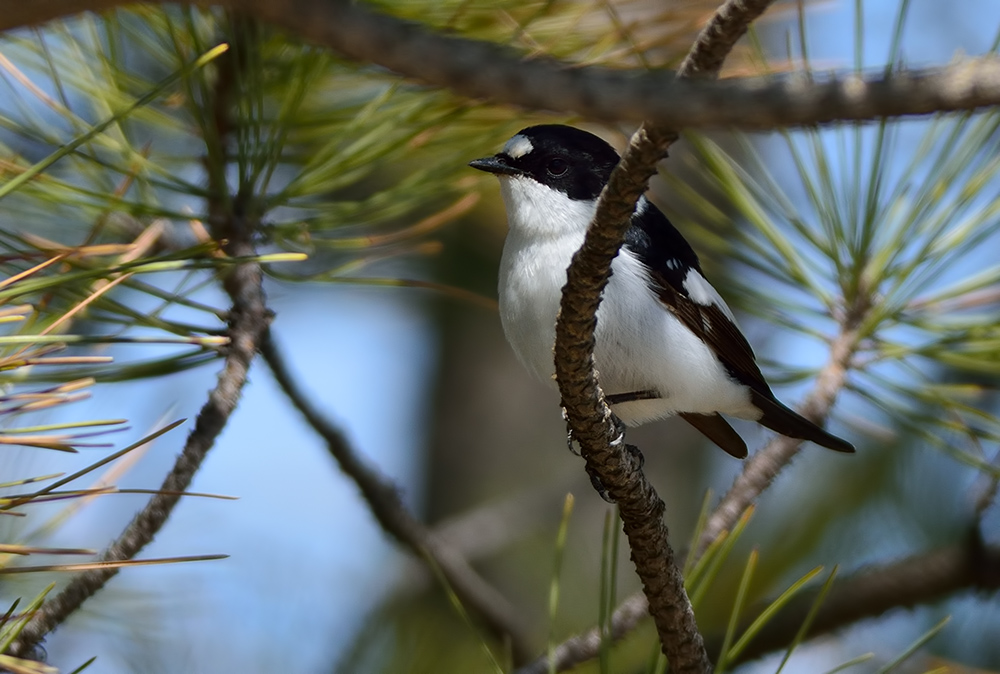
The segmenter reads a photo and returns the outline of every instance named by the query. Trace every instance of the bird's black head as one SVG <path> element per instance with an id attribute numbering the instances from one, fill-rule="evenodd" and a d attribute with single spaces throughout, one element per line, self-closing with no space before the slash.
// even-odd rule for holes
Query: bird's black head
<path id="1" fill-rule="evenodd" d="M 508 141 L 501 152 L 493 156 L 472 161 L 469 165 L 477 169 L 500 175 L 524 176 L 564 193 L 573 200 L 593 200 L 600 194 L 619 158 L 617 152 L 605 141 L 591 133 L 564 125 L 539 125 L 523 129 Z"/>

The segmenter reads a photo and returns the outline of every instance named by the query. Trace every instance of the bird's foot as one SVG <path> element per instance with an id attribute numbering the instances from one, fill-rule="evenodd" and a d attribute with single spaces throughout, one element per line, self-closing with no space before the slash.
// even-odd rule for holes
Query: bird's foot
<path id="1" fill-rule="evenodd" d="M 611 441 L 610 445 L 616 447 L 624 443 L 627 427 L 625 423 L 616 415 L 615 416 L 612 412 L 611 419 L 615 426 L 615 431 L 616 435 L 614 440 Z M 626 449 L 630 446 L 626 444 Z"/>
<path id="2" fill-rule="evenodd" d="M 563 418 L 567 423 L 567 447 L 571 453 L 577 456 L 582 456 L 581 452 L 577 448 L 578 444 L 574 436 L 572 428 L 569 424 L 566 409 L 562 407 L 562 414 Z M 612 414 L 611 417 L 612 421 L 615 425 L 616 435 L 615 439 L 609 443 L 613 446 L 617 446 L 623 443 L 625 434 L 627 427 L 616 415 Z"/>
<path id="3" fill-rule="evenodd" d="M 615 438 L 608 443 L 613 447 L 624 445 L 624 450 L 638 463 L 637 468 L 641 469 L 644 464 L 644 457 L 638 447 L 624 442 L 627 426 L 616 415 L 612 414 L 611 419 L 615 426 Z M 600 478 L 588 462 L 585 468 L 593 486 L 602 499 L 609 503 L 615 503 Z M 577 448 L 577 444 L 572 430 L 568 423 L 567 411 L 563 407 L 563 417 L 567 422 L 567 447 L 574 454 L 580 457 L 581 453 Z"/>
<path id="4" fill-rule="evenodd" d="M 574 437 L 572 428 L 569 424 L 568 414 L 566 408 L 562 407 L 562 416 L 567 425 L 567 447 L 571 453 L 577 456 L 581 456 L 580 452 L 576 447 L 576 442 Z"/>
<path id="5" fill-rule="evenodd" d="M 644 456 L 641 451 L 636 445 L 626 444 L 625 447 L 626 451 L 635 459 L 638 465 L 637 467 L 640 471 L 644 466 Z"/>
<path id="6" fill-rule="evenodd" d="M 609 504 L 614 504 L 617 502 L 612 498 L 611 498 L 608 491 L 599 477 L 588 463 L 585 467 L 593 487 L 600 497 Z"/>

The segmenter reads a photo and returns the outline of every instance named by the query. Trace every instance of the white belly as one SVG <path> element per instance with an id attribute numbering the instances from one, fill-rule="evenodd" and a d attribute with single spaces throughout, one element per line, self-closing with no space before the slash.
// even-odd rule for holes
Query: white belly
<path id="1" fill-rule="evenodd" d="M 709 347 L 666 310 L 646 284 L 644 267 L 624 249 L 612 263 L 613 272 L 597 315 L 595 358 L 599 381 L 606 394 L 619 394 L 650 390 L 658 392 L 659 398 L 618 404 L 612 409 L 626 424 L 634 425 L 684 412 L 708 414 L 719 412 L 750 419 L 759 418 L 760 412 L 750 404 L 749 389 L 731 378 Z M 499 293 L 500 315 L 505 335 L 520 361 L 538 378 L 552 382 L 555 321 L 569 262 L 584 235 L 572 233 L 556 237 L 532 238 L 531 243 L 512 228 L 502 255 Z"/>

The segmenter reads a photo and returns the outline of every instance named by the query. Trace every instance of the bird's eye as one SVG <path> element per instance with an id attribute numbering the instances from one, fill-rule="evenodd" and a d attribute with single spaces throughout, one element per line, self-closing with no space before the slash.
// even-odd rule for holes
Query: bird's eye
<path id="1" fill-rule="evenodd" d="M 553 177 L 560 177 L 566 174 L 569 168 L 568 162 L 560 158 L 552 158 L 546 166 L 546 170 L 549 175 Z"/>

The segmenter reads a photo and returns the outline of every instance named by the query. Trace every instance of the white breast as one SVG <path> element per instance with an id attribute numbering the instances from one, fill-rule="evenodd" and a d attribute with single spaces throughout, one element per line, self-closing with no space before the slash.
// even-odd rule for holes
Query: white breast
<path id="1" fill-rule="evenodd" d="M 750 405 L 748 388 L 732 379 L 710 349 L 663 307 L 646 282 L 647 274 L 643 265 L 625 249 L 612 263 L 613 273 L 598 311 L 595 357 L 601 385 L 608 395 L 655 389 L 662 398 L 619 404 L 613 410 L 626 424 L 635 425 L 681 412 L 709 413 L 721 412 L 746 418 L 759 418 L 759 411 Z M 554 370 L 552 349 L 555 339 L 555 321 L 570 259 L 583 242 L 586 227 L 594 213 L 596 201 L 575 201 L 528 178 L 503 176 L 500 182 L 510 225 L 501 260 L 499 290 L 500 315 L 505 335 L 520 361 L 539 379 L 551 381 Z M 706 288 L 698 287 L 695 292 L 715 292 L 705 281 Z"/>

